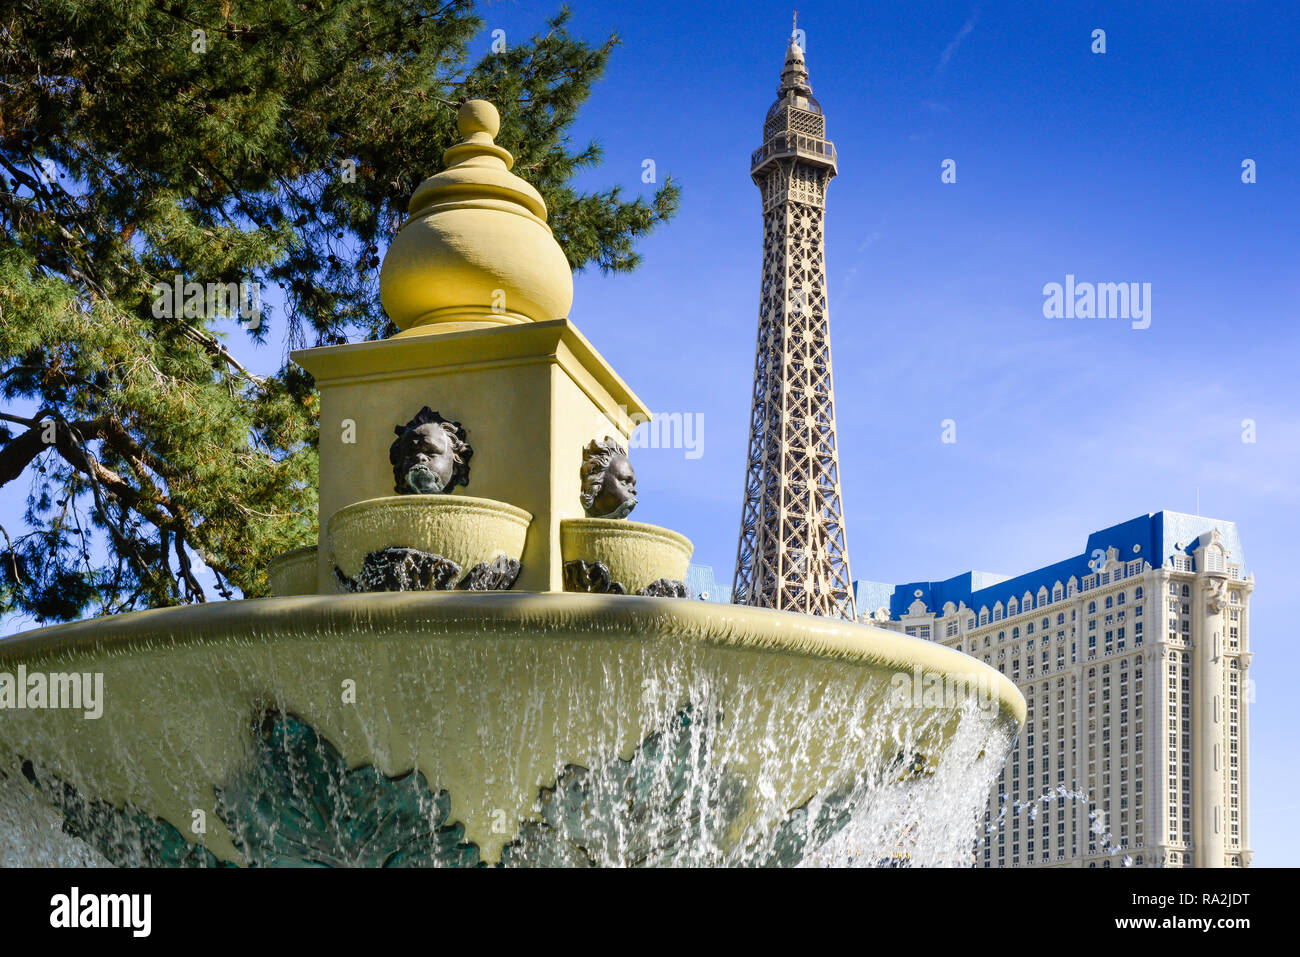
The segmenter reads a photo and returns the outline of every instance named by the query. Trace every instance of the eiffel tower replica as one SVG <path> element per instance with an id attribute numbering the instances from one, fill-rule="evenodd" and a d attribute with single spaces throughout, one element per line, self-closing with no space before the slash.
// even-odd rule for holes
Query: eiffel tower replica
<path id="1" fill-rule="evenodd" d="M 742 516 L 733 593 L 734 603 L 850 619 L 856 617 L 845 531 L 837 449 L 824 254 L 825 190 L 837 170 L 834 145 L 825 138 L 825 119 L 819 102 L 813 97 L 796 23 L 786 55 L 777 99 L 764 120 L 764 144 L 752 154 L 751 175 L 763 198 L 764 248 L 754 386 Z"/>

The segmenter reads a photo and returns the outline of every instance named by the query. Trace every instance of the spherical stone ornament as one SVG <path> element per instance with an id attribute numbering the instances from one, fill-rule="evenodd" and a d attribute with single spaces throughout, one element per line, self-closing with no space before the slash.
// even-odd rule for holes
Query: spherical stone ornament
<path id="1" fill-rule="evenodd" d="M 468 100 L 459 107 L 457 121 L 458 129 L 461 135 L 467 139 L 477 133 L 484 133 L 493 138 L 498 134 L 500 126 L 500 116 L 493 104 L 484 100 Z"/>

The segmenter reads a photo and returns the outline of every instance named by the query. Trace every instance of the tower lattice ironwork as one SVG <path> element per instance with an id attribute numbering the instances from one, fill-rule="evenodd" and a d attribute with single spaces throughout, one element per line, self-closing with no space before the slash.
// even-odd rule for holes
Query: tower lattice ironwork
<path id="1" fill-rule="evenodd" d="M 795 33 L 788 48 L 777 99 L 765 118 L 763 145 L 752 154 L 751 175 L 763 198 L 764 250 L 751 424 L 734 591 L 735 603 L 854 619 L 855 615 L 838 462 L 824 255 L 825 190 L 837 170 L 835 148 L 825 137 L 825 118 L 809 84 L 806 63 Z"/>

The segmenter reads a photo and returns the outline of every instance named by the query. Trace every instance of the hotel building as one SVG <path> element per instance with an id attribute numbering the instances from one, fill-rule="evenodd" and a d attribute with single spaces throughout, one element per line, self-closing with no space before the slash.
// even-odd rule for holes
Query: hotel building
<path id="1" fill-rule="evenodd" d="M 860 619 L 960 650 L 1004 672 L 1023 691 L 1028 707 L 1025 725 L 996 783 L 985 816 L 988 834 L 976 845 L 975 864 L 987 867 L 1108 866 L 1185 867 L 1249 866 L 1251 856 L 1248 822 L 1249 601 L 1253 588 L 1234 523 L 1162 510 L 1090 534 L 1082 554 L 1013 578 L 972 571 L 944 581 L 890 585 L 855 582 Z"/>

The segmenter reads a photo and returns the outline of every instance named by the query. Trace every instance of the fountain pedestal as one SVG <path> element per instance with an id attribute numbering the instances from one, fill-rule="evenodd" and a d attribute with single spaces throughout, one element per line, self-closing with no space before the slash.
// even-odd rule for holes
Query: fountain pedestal
<path id="1" fill-rule="evenodd" d="M 322 531 L 336 511 L 351 504 L 393 494 L 393 477 L 387 454 L 395 424 L 425 404 L 468 427 L 474 450 L 472 481 L 465 494 L 507 502 L 533 513 L 516 590 L 563 591 L 560 521 L 582 517 L 578 465 L 584 444 L 608 434 L 630 436 L 633 415 L 649 418 L 645 406 L 568 319 L 558 319 L 389 339 L 294 352 L 293 359 L 314 375 L 321 397 L 319 518 Z M 318 592 L 324 594 L 334 591 L 334 571 L 325 547 L 318 557 Z"/>

